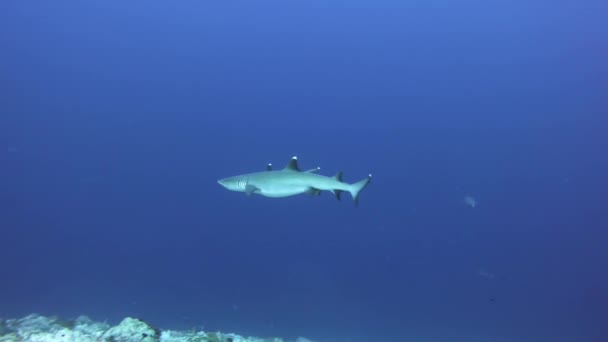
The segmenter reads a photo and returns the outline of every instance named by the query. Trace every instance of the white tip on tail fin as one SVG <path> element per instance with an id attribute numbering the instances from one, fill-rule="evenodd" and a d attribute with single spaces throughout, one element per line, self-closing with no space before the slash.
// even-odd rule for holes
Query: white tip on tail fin
<path id="1" fill-rule="evenodd" d="M 351 188 L 350 192 L 354 201 L 355 205 L 358 205 L 358 200 L 360 192 L 368 185 L 371 180 L 372 176 L 373 175 L 369 174 L 368 177 L 356 183 L 352 184 L 351 183 Z"/>

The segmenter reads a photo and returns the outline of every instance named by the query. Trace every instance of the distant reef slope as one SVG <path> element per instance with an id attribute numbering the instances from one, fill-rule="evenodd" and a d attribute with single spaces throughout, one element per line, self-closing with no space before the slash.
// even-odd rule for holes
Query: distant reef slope
<path id="1" fill-rule="evenodd" d="M 48 317 L 36 314 L 32 314 L 20 319 L 0 319 L 0 342 L 19 342 L 23 341 L 40 342 L 130 342 L 134 341 L 143 342 L 279 342 L 286 342 L 280 338 L 265 338 L 245 337 L 230 333 L 195 331 L 177 331 L 156 329 L 140 319 L 128 317 L 123 319 L 121 323 L 115 326 L 111 326 L 105 323 L 95 322 L 85 316 L 81 316 L 74 320 L 64 320 L 54 316 Z"/>

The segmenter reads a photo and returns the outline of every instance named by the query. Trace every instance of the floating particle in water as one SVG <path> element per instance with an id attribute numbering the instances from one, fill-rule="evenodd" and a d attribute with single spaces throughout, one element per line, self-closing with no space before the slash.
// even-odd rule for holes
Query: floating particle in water
<path id="1" fill-rule="evenodd" d="M 470 196 L 466 196 L 464 199 L 464 201 L 465 205 L 470 206 L 468 207 L 475 208 L 477 205 L 477 201 L 474 197 Z"/>
<path id="2" fill-rule="evenodd" d="M 496 278 L 495 274 L 491 273 L 484 269 L 479 269 L 477 273 L 480 277 L 484 277 L 489 279 L 493 279 Z"/>

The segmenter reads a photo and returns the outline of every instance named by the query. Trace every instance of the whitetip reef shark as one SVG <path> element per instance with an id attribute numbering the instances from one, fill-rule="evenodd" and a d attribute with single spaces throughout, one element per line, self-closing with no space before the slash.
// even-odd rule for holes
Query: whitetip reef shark
<path id="1" fill-rule="evenodd" d="M 364 179 L 352 184 L 349 184 L 342 181 L 342 172 L 338 172 L 334 177 L 325 176 L 314 173 L 320 169 L 319 167 L 304 171 L 299 170 L 296 155 L 289 162 L 286 167 L 280 170 L 272 170 L 272 164 L 267 164 L 266 171 L 246 174 L 225 178 L 218 180 L 218 183 L 227 189 L 232 191 L 243 192 L 248 195 L 257 194 L 268 197 L 286 197 L 306 193 L 310 195 L 320 195 L 320 191 L 331 191 L 339 201 L 341 198 L 341 194 L 344 190 L 350 193 L 356 206 L 358 202 L 359 193 L 368 185 L 372 177 L 371 173 Z"/>

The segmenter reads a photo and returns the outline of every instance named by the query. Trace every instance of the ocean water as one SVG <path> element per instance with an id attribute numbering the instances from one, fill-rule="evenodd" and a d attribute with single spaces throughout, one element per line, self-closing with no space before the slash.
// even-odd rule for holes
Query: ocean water
<path id="1" fill-rule="evenodd" d="M 166 329 L 200 328 L 291 339 L 301 335 L 318 342 L 404 341 L 557 341 L 608 342 L 608 152 L 607 2 L 599 0 L 380 1 L 28 1 L 4 0 L 0 10 L 0 318 L 21 317 L 31 313 L 75 317 L 82 314 L 115 323 L 130 315 Z M 220 178 L 262 170 L 269 161 L 278 169 L 296 154 L 303 169 L 320 166 L 323 176 L 343 171 L 347 183 L 375 175 L 356 208 L 347 194 L 338 202 L 330 195 L 271 198 L 228 191 L 215 182 Z M 467 195 L 476 200 L 474 208 L 465 202 Z"/>

